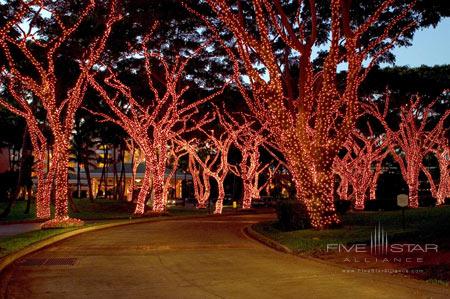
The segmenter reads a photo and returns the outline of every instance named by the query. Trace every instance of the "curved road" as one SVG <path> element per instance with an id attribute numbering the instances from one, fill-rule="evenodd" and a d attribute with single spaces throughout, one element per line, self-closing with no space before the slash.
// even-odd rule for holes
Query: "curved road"
<path id="1" fill-rule="evenodd" d="M 248 225 L 268 217 L 263 215 L 248 215 L 176 220 L 130 225 L 97 231 L 76 236 L 30 255 L 18 262 L 0 277 L 3 285 L 1 296 L 8 298 L 215 298 L 421 298 L 450 298 L 449 289 L 395 276 L 361 273 L 344 273 L 340 268 L 274 251 L 245 236 L 241 230 Z"/>

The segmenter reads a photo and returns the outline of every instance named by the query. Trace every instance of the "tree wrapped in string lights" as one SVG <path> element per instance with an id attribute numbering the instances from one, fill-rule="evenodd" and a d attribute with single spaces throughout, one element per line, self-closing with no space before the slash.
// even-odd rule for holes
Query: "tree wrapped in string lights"
<path id="1" fill-rule="evenodd" d="M 434 149 L 431 151 L 437 159 L 439 167 L 439 179 L 437 183 L 425 166 L 423 170 L 430 184 L 430 188 L 432 196 L 436 199 L 436 204 L 440 205 L 444 204 L 446 199 L 450 197 L 450 153 L 448 145 L 446 148 Z"/>
<path id="2" fill-rule="evenodd" d="M 133 53 L 143 57 L 144 71 L 146 82 L 149 92 L 142 96 L 137 96 L 130 87 L 125 84 L 116 74 L 112 67 L 106 67 L 106 76 L 103 80 L 99 78 L 103 73 L 91 73 L 89 77 L 89 83 L 98 93 L 113 113 L 109 114 L 89 110 L 94 115 L 100 116 L 105 121 L 109 121 L 123 128 L 139 147 L 145 158 L 145 171 L 134 214 L 143 214 L 148 193 L 152 188 L 153 200 L 153 212 L 163 212 L 166 208 L 165 177 L 168 155 L 168 144 L 183 134 L 194 131 L 211 120 L 211 116 L 207 114 L 196 120 L 194 116 L 198 116 L 198 107 L 214 98 L 223 92 L 224 87 L 203 98 L 187 103 L 184 96 L 190 87 L 182 82 L 184 71 L 191 58 L 197 55 L 205 48 L 207 43 L 198 48 L 188 57 L 177 55 L 174 63 L 170 64 L 161 54 L 149 51 L 148 44 L 151 34 L 155 30 L 156 24 L 149 34 L 144 37 L 139 50 Z M 157 66 L 162 68 L 162 74 L 156 74 Z"/>
<path id="3" fill-rule="evenodd" d="M 429 152 L 433 154 L 437 160 L 439 167 L 439 180 L 436 182 L 426 166 L 423 170 L 429 181 L 432 196 L 436 198 L 438 205 L 444 204 L 446 199 L 450 197 L 450 148 L 447 136 L 448 130 L 444 126 L 446 122 L 445 118 L 440 120 L 435 129 L 428 133 L 427 137 L 432 143 Z M 444 114 L 444 117 L 449 117 Z"/>
<path id="4" fill-rule="evenodd" d="M 22 104 L 23 109 L 19 109 L 14 106 L 4 99 L 0 98 L 0 105 L 4 107 L 13 113 L 22 117 L 26 120 L 27 125 L 35 159 L 36 175 L 37 179 L 36 204 L 36 217 L 39 219 L 47 219 L 51 217 L 50 202 L 50 194 L 52 185 L 53 177 L 50 172 L 47 176 L 46 169 L 46 163 L 48 148 L 48 142 L 41 129 L 41 125 L 38 123 L 33 110 L 24 102 Z M 20 96 L 16 99 L 22 99 Z"/>
<path id="5" fill-rule="evenodd" d="M 125 140 L 125 143 L 129 152 L 131 156 L 132 172 L 130 183 L 128 187 L 128 195 L 129 193 L 128 201 L 132 201 L 134 192 L 137 188 L 136 184 L 137 171 L 140 164 L 145 160 L 141 150 L 137 147 L 133 139 L 129 138 L 129 139 Z"/>
<path id="6" fill-rule="evenodd" d="M 419 175 L 421 171 L 428 173 L 423 163 L 424 158 L 435 147 L 436 136 L 442 135 L 445 130 L 444 124 L 450 114 L 450 109 L 443 113 L 436 123 L 433 119 L 434 114 L 433 107 L 436 103 L 436 99 L 427 105 L 424 105 L 420 96 L 411 97 L 409 103 L 401 107 L 398 116 L 399 118 L 398 129 L 388 123 L 387 118 L 390 107 L 390 96 L 388 93 L 385 98 L 384 108 L 377 104 L 377 102 L 369 100 L 363 106 L 366 112 L 377 119 L 385 131 L 389 146 L 390 152 L 399 166 L 403 177 L 408 186 L 409 198 L 409 207 L 416 208 L 419 206 L 419 199 L 418 195 L 419 183 Z M 429 175 L 430 184 L 434 183 Z M 443 150 L 448 149 L 448 144 Z"/>
<path id="7" fill-rule="evenodd" d="M 55 192 L 55 219 L 48 225 L 53 225 L 63 222 L 75 222 L 68 218 L 68 168 L 70 139 L 72 135 L 75 115 L 83 100 L 87 85 L 87 74 L 97 61 L 103 50 L 110 34 L 112 26 L 120 19 L 120 15 L 116 12 L 116 0 L 109 1 L 109 13 L 105 18 L 101 35 L 94 37 L 86 48 L 78 52 L 78 56 L 73 58 L 78 68 L 74 73 L 73 81 L 69 82 L 59 76 L 56 66 L 57 60 L 65 49 L 76 46 L 71 39 L 81 24 L 87 20 L 89 15 L 95 7 L 96 1 L 90 0 L 82 9 L 77 16 L 76 21 L 68 22 L 62 7 L 45 1 L 19 1 L 19 6 L 16 12 L 0 30 L 0 45 L 2 53 L 6 60 L 6 65 L 2 67 L 2 77 L 6 79 L 7 91 L 11 97 L 13 104 L 2 101 L 3 106 L 26 119 L 32 142 L 34 154 L 37 158 L 38 189 L 37 204 L 37 214 L 39 218 L 48 218 L 50 214 L 50 195 L 53 185 Z M 51 146 L 51 164 L 47 175 L 44 164 L 48 146 L 44 136 L 42 121 L 38 115 L 38 111 L 34 108 L 35 102 L 45 111 L 45 127 L 50 131 L 53 142 Z M 54 22 L 56 29 L 50 33 L 46 33 L 41 26 L 42 22 L 47 25 L 49 21 Z"/>
<path id="8" fill-rule="evenodd" d="M 221 214 L 223 207 L 223 201 L 225 197 L 225 193 L 224 182 L 230 171 L 230 164 L 228 160 L 229 152 L 233 143 L 244 128 L 244 126 L 235 131 L 228 130 L 224 127 L 222 118 L 218 109 L 216 108 L 215 115 L 221 126 L 222 130 L 218 132 L 213 130 L 208 130 L 202 127 L 198 127 L 199 131 L 203 133 L 206 138 L 204 142 L 204 146 L 209 153 L 204 157 L 202 157 L 198 146 L 193 145 L 192 142 L 185 144 L 190 156 L 199 164 L 204 174 L 203 179 L 204 184 L 208 180 L 207 176 L 211 177 L 217 182 L 218 190 L 218 196 L 214 212 L 216 214 Z M 209 186 L 204 185 L 205 193 L 209 191 Z M 207 199 L 205 194 L 204 200 Z M 201 183 L 199 179 L 197 183 Z"/>
<path id="9" fill-rule="evenodd" d="M 211 193 L 210 174 L 207 169 L 203 168 L 202 165 L 210 165 L 210 160 L 213 154 L 213 163 L 215 162 L 214 159 L 219 157 L 218 153 L 210 153 L 209 149 L 203 149 L 204 155 L 198 154 L 199 148 L 190 146 L 189 149 L 188 165 L 189 171 L 192 177 L 194 189 L 194 193 L 197 203 L 197 208 L 202 209 L 206 208 Z M 198 162 L 199 158 L 202 162 Z"/>
<path id="10" fill-rule="evenodd" d="M 167 202 L 167 198 L 171 184 L 171 180 L 175 177 L 176 177 L 176 173 L 178 169 L 180 159 L 187 154 L 187 152 L 184 146 L 179 146 L 178 143 L 173 140 L 170 140 L 168 146 L 168 165 L 170 164 L 171 165 L 170 170 L 168 174 L 165 178 L 164 185 L 164 190 L 163 194 L 165 198 L 164 197 L 164 202 Z M 176 195 L 176 191 L 175 189 L 175 193 Z"/>
<path id="11" fill-rule="evenodd" d="M 358 210 L 363 210 L 368 191 L 371 200 L 375 199 L 375 192 L 378 179 L 382 169 L 382 162 L 388 153 L 385 136 L 375 136 L 369 124 L 369 136 L 365 136 L 361 131 L 355 130 L 351 135 L 344 147 L 346 153 L 342 158 L 336 157 L 333 166 L 334 171 L 341 177 L 341 182 L 338 190 L 341 200 L 346 200 L 350 197 L 354 197 L 354 207 Z M 352 195 L 348 194 L 349 185 L 352 185 Z"/>
<path id="12" fill-rule="evenodd" d="M 267 140 L 267 133 L 264 137 L 264 127 L 255 130 L 256 122 L 250 119 L 250 117 L 240 112 L 235 118 L 224 110 L 219 116 L 219 121 L 223 129 L 227 130 L 234 138 L 233 145 L 240 151 L 241 157 L 240 162 L 236 165 L 230 163 L 230 170 L 242 179 L 243 186 L 242 209 L 251 209 L 252 199 L 260 199 L 260 193 L 265 187 L 268 181 L 260 186 L 259 181 L 260 175 L 269 167 L 271 163 L 262 164 L 260 157 L 260 150 Z M 241 122 L 236 118 L 242 118 Z"/>
<path id="13" fill-rule="evenodd" d="M 375 38 L 369 38 L 371 30 L 385 14 L 389 12 L 394 0 L 386 0 L 364 21 L 352 19 L 350 11 L 352 1 L 330 0 L 331 19 L 329 26 L 327 50 L 322 57 L 320 68 L 313 64 L 313 46 L 319 43 L 319 24 L 329 17 L 318 16 L 315 0 L 301 1 L 294 16 L 285 11 L 281 1 L 255 0 L 246 2 L 246 9 L 253 5 L 251 15 L 245 14 L 243 1 L 205 0 L 221 22 L 211 21 L 205 16 L 188 7 L 190 11 L 199 16 L 213 33 L 234 63 L 235 81 L 251 111 L 269 130 L 285 158 L 294 181 L 298 198 L 306 205 L 312 226 L 318 230 L 340 222 L 334 207 L 332 163 L 353 128 L 358 109 L 358 89 L 372 67 L 414 24 L 401 22 L 411 12 L 412 4 L 402 5 L 396 16 L 388 20 Z M 221 25 L 233 34 L 236 41 L 232 46 L 221 38 Z M 347 71 L 343 80 L 337 79 L 338 65 L 346 63 Z M 240 73 L 242 69 L 245 73 L 250 90 Z M 295 82 L 291 70 L 296 70 L 299 75 Z M 276 48 L 275 42 L 283 45 L 284 52 Z M 255 30 L 247 30 L 250 21 Z M 369 59 L 368 66 L 364 68 L 362 63 Z"/>

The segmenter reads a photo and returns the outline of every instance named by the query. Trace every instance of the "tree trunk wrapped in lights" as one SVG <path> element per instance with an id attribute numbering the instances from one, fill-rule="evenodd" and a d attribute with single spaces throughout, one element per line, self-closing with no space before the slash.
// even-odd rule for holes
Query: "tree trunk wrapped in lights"
<path id="1" fill-rule="evenodd" d="M 69 43 L 71 38 L 78 28 L 87 18 L 96 5 L 96 1 L 90 0 L 84 7 L 73 24 L 64 24 L 62 13 L 40 1 L 21 2 L 17 12 L 6 23 L 0 30 L 0 45 L 2 53 L 6 59 L 6 64 L 2 69 L 2 76 L 7 82 L 7 90 L 15 104 L 10 105 L 2 101 L 3 106 L 15 113 L 25 118 L 30 131 L 34 154 L 37 158 L 38 178 L 37 218 L 49 218 L 50 194 L 54 183 L 56 197 L 55 202 L 55 220 L 48 225 L 55 225 L 59 222 L 68 222 L 68 183 L 69 141 L 72 134 L 75 114 L 83 100 L 87 84 L 87 73 L 97 61 L 104 48 L 112 27 L 120 18 L 116 11 L 116 0 L 111 0 L 109 4 L 109 12 L 106 18 L 104 30 L 101 35 L 92 41 L 79 57 L 74 58 L 78 65 L 78 71 L 70 88 L 65 91 L 60 87 L 68 83 L 58 77 L 55 68 L 56 60 L 62 47 Z M 47 153 L 48 147 L 44 137 L 43 128 L 38 125 L 41 121 L 36 110 L 31 107 L 36 100 L 45 112 L 45 121 L 54 141 L 51 147 L 51 164 L 44 183 L 45 169 L 44 160 Z M 40 30 L 38 20 L 42 20 L 41 13 L 49 13 L 49 18 L 55 22 L 55 31 L 48 38 Z M 25 72 L 21 65 L 25 63 L 29 67 Z M 20 60 L 14 52 L 20 52 Z"/>
<path id="2" fill-rule="evenodd" d="M 193 154 L 189 154 L 189 162 L 188 166 L 190 174 L 191 174 L 194 188 L 194 193 L 197 203 L 197 209 L 203 209 L 207 207 L 207 203 L 209 199 L 211 193 L 210 176 L 207 170 L 201 167 L 200 163 L 198 163 Z M 209 163 L 210 155 L 208 153 L 204 162 L 207 166 Z M 191 148 L 190 151 L 198 151 L 195 149 Z"/>
<path id="3" fill-rule="evenodd" d="M 132 138 L 126 140 L 127 149 L 131 156 L 132 172 L 130 183 L 128 187 L 128 192 L 129 196 L 128 201 L 133 201 L 133 198 L 134 190 L 137 189 L 135 184 L 136 180 L 137 171 L 140 164 L 144 161 L 144 157 L 142 151 L 138 148 L 136 147 L 135 143 Z"/>
<path id="4" fill-rule="evenodd" d="M 241 161 L 236 165 L 230 165 L 230 170 L 236 175 L 242 178 L 243 186 L 242 209 L 251 209 L 252 199 L 260 199 L 260 192 L 266 185 L 259 186 L 259 177 L 270 165 L 270 163 L 263 165 L 260 159 L 260 149 L 266 141 L 266 136 L 263 136 L 264 128 L 257 129 L 253 128 L 255 123 L 249 117 L 242 113 L 234 117 L 223 109 L 223 113 L 217 115 L 222 128 L 228 131 L 234 138 L 233 143 L 236 148 L 241 152 Z M 240 123 L 237 118 L 242 118 L 242 122 Z"/>
<path id="5" fill-rule="evenodd" d="M 438 159 L 440 171 L 440 175 L 438 187 L 430 178 L 433 194 L 434 192 L 433 196 L 437 199 L 437 205 L 445 204 L 445 200 L 450 197 L 450 150 L 448 146 L 441 152 L 436 153 Z"/>
<path id="6" fill-rule="evenodd" d="M 229 151 L 235 139 L 235 136 L 239 135 L 243 127 L 236 131 L 231 131 L 223 128 L 222 132 L 207 131 L 207 130 L 199 126 L 199 130 L 208 138 L 204 143 L 204 148 L 208 152 L 206 159 L 202 159 L 201 155 L 199 152 L 200 147 L 197 145 L 193 145 L 192 142 L 186 144 L 186 148 L 190 154 L 201 167 L 203 172 L 214 179 L 217 183 L 218 187 L 218 196 L 214 212 L 216 214 L 222 214 L 223 204 L 225 195 L 224 182 L 230 171 L 230 165 L 228 161 L 228 157 Z M 216 116 L 220 123 L 221 118 L 219 115 L 220 112 L 216 108 Z M 204 177 L 203 181 L 206 181 L 206 177 Z"/>
<path id="7" fill-rule="evenodd" d="M 378 103 L 368 100 L 364 105 L 365 111 L 370 115 L 376 118 L 381 124 L 386 133 L 386 137 L 388 140 L 390 152 L 399 166 L 403 177 L 408 186 L 409 198 L 408 206 L 416 209 L 419 205 L 418 191 L 419 187 L 419 175 L 421 171 L 428 173 L 423 163 L 425 156 L 436 147 L 436 136 L 441 135 L 445 130 L 444 124 L 450 114 L 450 110 L 447 110 L 435 125 L 432 117 L 434 113 L 432 109 L 436 102 L 436 100 L 427 105 L 422 104 L 421 97 L 417 96 L 410 99 L 409 103 L 400 108 L 398 129 L 393 129 L 391 125 L 387 122 L 387 116 L 389 111 L 390 97 L 387 93 L 383 109 L 376 104 Z M 429 175 L 430 184 L 434 183 Z"/>
<path id="8" fill-rule="evenodd" d="M 180 146 L 176 143 L 177 142 L 171 141 L 168 146 L 168 150 L 169 158 L 171 166 L 170 170 L 168 174 L 165 178 L 163 195 L 165 198 L 164 202 L 167 202 L 167 198 L 169 193 L 169 190 L 172 184 L 171 180 L 172 180 L 174 177 L 176 181 L 176 175 L 178 168 L 180 159 L 187 154 L 187 152 L 184 146 Z M 175 197 L 176 195 L 176 185 L 175 187 Z"/>
<path id="9" fill-rule="evenodd" d="M 439 179 L 437 183 L 435 181 L 427 168 L 424 165 L 423 170 L 428 179 L 432 196 L 436 198 L 438 205 L 444 204 L 446 199 L 450 197 L 450 148 L 448 140 L 446 136 L 448 129 L 444 128 L 445 119 L 441 119 L 434 130 L 427 134 L 427 138 L 432 142 L 432 146 L 429 151 L 435 156 L 438 162 L 439 170 Z"/>
<path id="10" fill-rule="evenodd" d="M 344 147 L 346 152 L 342 158 L 336 157 L 333 166 L 334 171 L 341 177 L 341 184 L 338 188 L 341 200 L 348 200 L 348 189 L 349 183 L 352 187 L 353 191 L 352 195 L 355 199 L 354 204 L 355 209 L 359 210 L 363 210 L 365 201 L 367 198 L 367 190 L 370 194 L 370 199 L 375 199 L 376 184 L 381 173 L 381 164 L 388 153 L 386 144 L 387 140 L 382 137 L 376 137 L 373 132 L 369 124 L 369 130 L 370 136 L 366 136 L 362 133 L 355 130 L 350 137 Z"/>
<path id="11" fill-rule="evenodd" d="M 0 98 L 0 105 L 19 116 L 23 117 L 26 121 L 33 150 L 36 170 L 37 181 L 36 204 L 36 217 L 39 219 L 47 219 L 51 217 L 50 202 L 50 196 L 53 179 L 53 173 L 49 172 L 47 175 L 46 164 L 48 148 L 47 138 L 44 135 L 35 117 L 34 112 L 27 104 L 22 97 L 17 96 L 16 98 L 20 101 L 23 108 L 23 110 L 17 108 L 4 99 Z M 9 88 L 13 88 L 10 85 Z"/>
<path id="12" fill-rule="evenodd" d="M 216 37 L 234 63 L 235 81 L 251 111 L 269 129 L 286 160 L 296 186 L 298 199 L 303 201 L 307 208 L 312 226 L 319 229 L 334 225 L 340 222 L 336 214 L 333 199 L 333 184 L 332 163 L 353 128 L 358 108 L 358 89 L 368 72 L 380 57 L 387 52 L 404 32 L 412 28 L 413 24 L 399 25 L 400 21 L 409 14 L 412 5 L 403 7 L 397 16 L 389 20 L 379 36 L 370 40 L 367 45 L 361 47 L 371 29 L 395 1 L 387 0 L 368 18 L 359 25 L 353 24 L 350 13 L 350 1 L 330 0 L 331 19 L 328 48 L 318 72 L 313 63 L 313 47 L 318 41 L 318 22 L 322 22 L 316 11 L 316 2 L 312 0 L 299 5 L 296 16 L 293 21 L 283 9 L 281 1 L 253 0 L 249 4 L 253 4 L 253 18 L 257 33 L 246 30 L 249 19 L 244 17 L 241 1 L 231 3 L 224 0 L 205 0 L 222 23 L 210 22 L 208 18 L 188 7 L 189 10 L 201 18 Z M 235 48 L 229 48 L 227 43 L 223 41 L 216 26 L 222 25 L 233 34 L 236 40 Z M 342 61 L 348 65 L 344 83 L 337 79 L 338 67 Z M 285 48 L 284 57 L 280 58 L 279 53 L 274 44 L 275 37 Z M 291 75 L 291 66 L 299 69 L 298 83 L 295 84 Z M 246 87 L 240 72 L 244 68 L 249 83 L 250 91 Z M 365 60 L 370 60 L 368 67 L 362 68 Z M 308 14 L 308 23 L 303 19 L 303 14 Z M 398 35 L 392 32 L 400 26 Z M 262 67 L 266 72 L 261 76 Z"/>
<path id="13" fill-rule="evenodd" d="M 134 214 L 143 214 L 148 193 L 150 189 L 150 180 L 153 194 L 153 212 L 163 212 L 166 208 L 166 196 L 164 192 L 164 180 L 167 161 L 167 144 L 183 134 L 195 130 L 211 120 L 209 114 L 204 115 L 200 120 L 194 121 L 194 116 L 198 114 L 198 107 L 212 99 L 223 92 L 224 87 L 208 96 L 194 101 L 190 104 L 185 103 L 184 95 L 188 91 L 189 86 L 181 84 L 182 77 L 188 63 L 193 56 L 198 55 L 207 45 L 200 46 L 189 58 L 176 57 L 175 62 L 171 65 L 159 54 L 148 51 L 149 34 L 142 41 L 140 54 L 143 58 L 146 80 L 150 93 L 147 94 L 148 98 L 141 100 L 133 94 L 131 88 L 121 81 L 111 68 L 107 68 L 107 75 L 101 84 L 94 73 L 90 73 L 89 82 L 112 111 L 112 115 L 91 111 L 95 115 L 99 116 L 105 121 L 109 121 L 116 124 L 125 130 L 130 137 L 137 143 L 145 158 L 146 169 L 143 183 L 138 198 Z M 152 66 L 153 60 L 157 60 L 163 70 L 163 80 L 153 72 L 157 69 Z M 158 84 L 163 86 L 163 90 L 156 88 Z"/>

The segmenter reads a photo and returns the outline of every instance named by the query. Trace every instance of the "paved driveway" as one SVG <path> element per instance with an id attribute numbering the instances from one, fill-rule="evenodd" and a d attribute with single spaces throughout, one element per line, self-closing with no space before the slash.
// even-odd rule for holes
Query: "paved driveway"
<path id="1" fill-rule="evenodd" d="M 16 264 L 1 276 L 2 286 L 2 296 L 9 298 L 215 298 L 424 298 L 450 298 L 450 289 L 396 276 L 361 273 L 344 273 L 340 268 L 274 251 L 246 237 L 242 232 L 243 227 L 268 217 L 263 215 L 249 215 L 206 218 L 187 220 L 176 220 L 124 226 L 83 234 L 66 240 L 31 255 Z"/>

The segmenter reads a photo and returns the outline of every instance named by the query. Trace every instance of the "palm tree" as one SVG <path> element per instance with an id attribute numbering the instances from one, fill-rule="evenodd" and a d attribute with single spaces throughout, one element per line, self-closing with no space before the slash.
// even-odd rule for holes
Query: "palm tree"
<path id="1" fill-rule="evenodd" d="M 75 133 L 72 139 L 72 144 L 71 148 L 72 158 L 71 160 L 76 163 L 77 170 L 77 191 L 78 197 L 80 197 L 81 185 L 81 166 L 83 166 L 85 172 L 88 189 L 88 196 L 90 201 L 94 200 L 90 170 L 91 167 L 96 167 L 97 161 L 98 156 L 96 150 L 98 143 L 97 139 L 93 135 L 92 127 L 88 129 L 84 119 L 80 119 L 76 124 L 75 129 Z"/>

